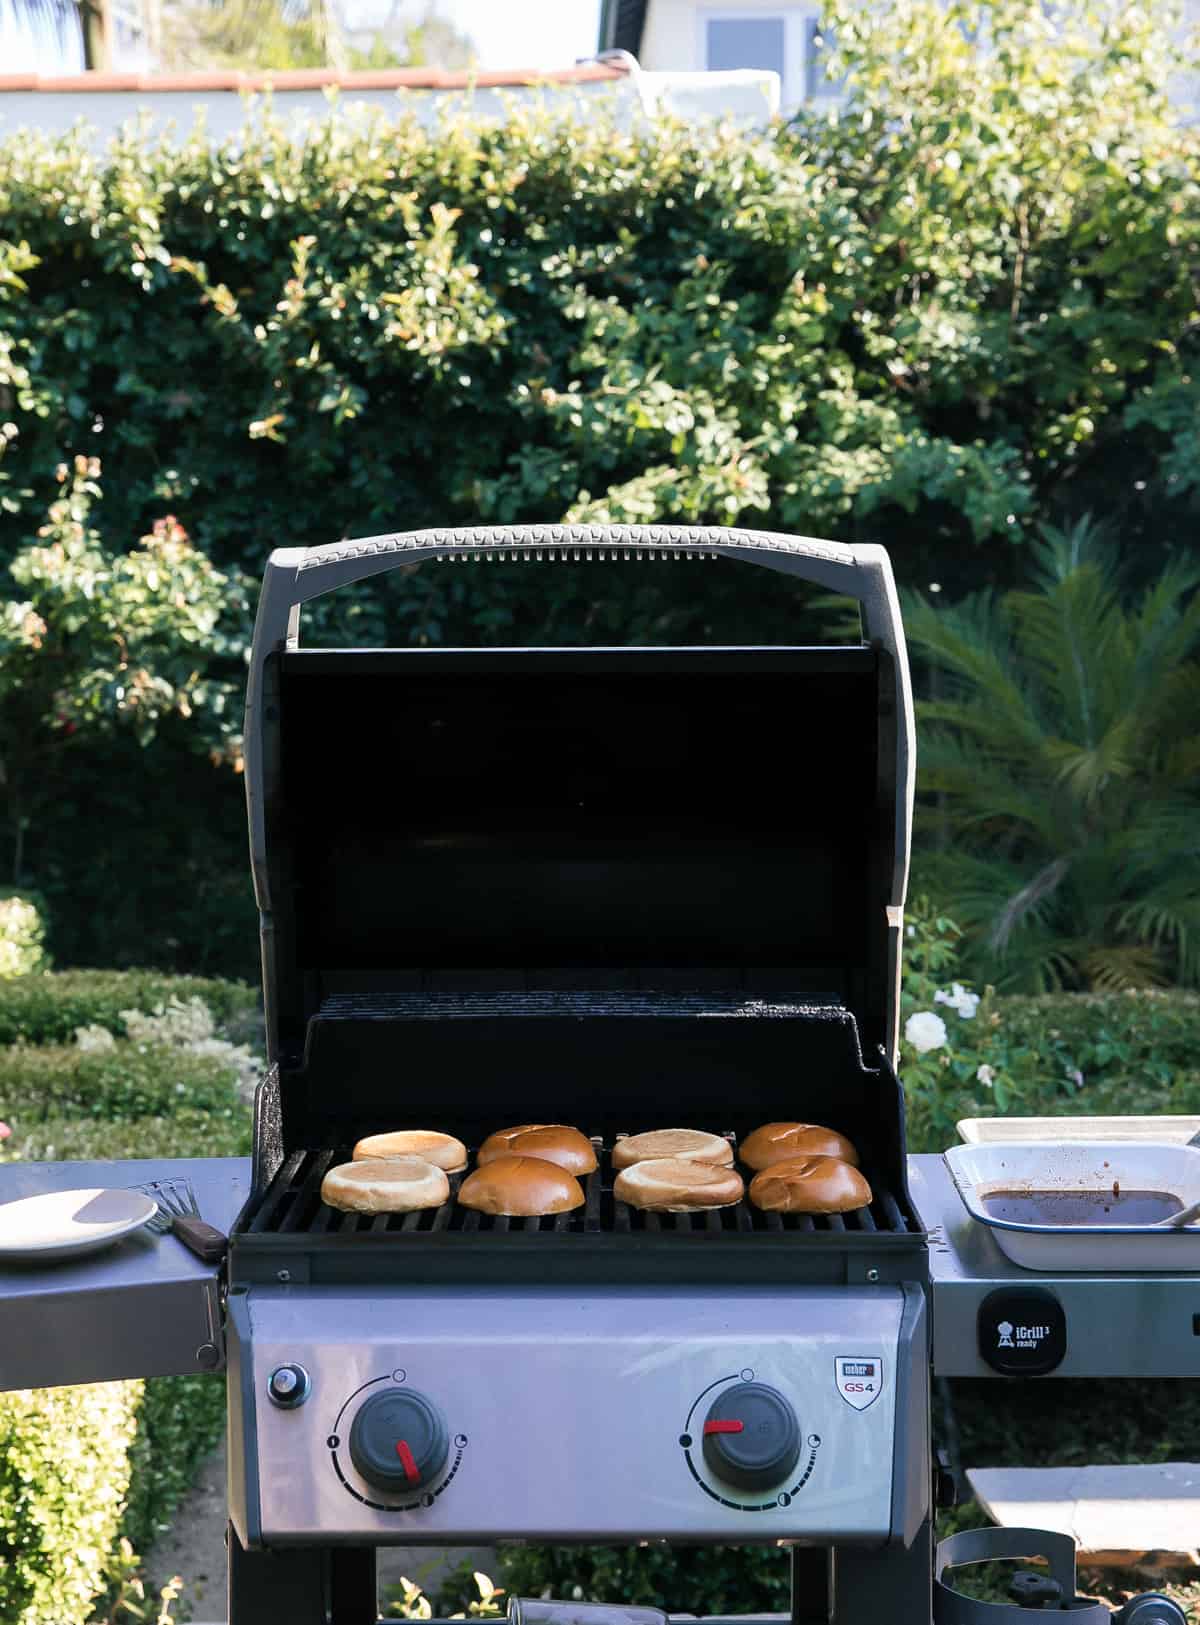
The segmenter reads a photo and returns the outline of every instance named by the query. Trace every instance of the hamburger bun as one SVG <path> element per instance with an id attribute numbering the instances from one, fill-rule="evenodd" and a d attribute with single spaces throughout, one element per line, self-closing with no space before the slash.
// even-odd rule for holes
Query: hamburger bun
<path id="1" fill-rule="evenodd" d="M 551 1162 L 576 1176 L 589 1174 L 597 1168 L 597 1160 L 593 1144 L 576 1128 L 559 1124 L 528 1124 L 497 1131 L 489 1136 L 479 1148 L 476 1158 L 477 1166 L 482 1168 L 503 1155 L 515 1155 L 539 1158 Z"/>
<path id="2" fill-rule="evenodd" d="M 709 1165 L 731 1167 L 733 1162 L 733 1151 L 729 1142 L 721 1136 L 688 1128 L 674 1128 L 647 1132 L 617 1140 L 612 1155 L 613 1169 L 620 1170 L 649 1160 L 666 1159 L 684 1160 Z"/>
<path id="3" fill-rule="evenodd" d="M 741 1176 L 731 1168 L 680 1158 L 659 1158 L 636 1163 L 617 1174 L 614 1186 L 614 1198 L 638 1209 L 653 1211 L 684 1212 L 726 1207 L 737 1203 L 745 1193 Z"/>
<path id="4" fill-rule="evenodd" d="M 415 1156 L 364 1159 L 331 1167 L 322 1180 L 321 1198 L 328 1206 L 345 1211 L 366 1213 L 407 1212 L 440 1206 L 449 1197 L 449 1184 L 445 1171 Z"/>
<path id="5" fill-rule="evenodd" d="M 815 1124 L 790 1122 L 765 1124 L 753 1131 L 740 1145 L 740 1159 L 751 1169 L 759 1171 L 781 1161 L 805 1157 L 835 1157 L 856 1167 L 860 1159 L 852 1142 L 835 1131 Z"/>
<path id="6" fill-rule="evenodd" d="M 750 1201 L 764 1212 L 826 1214 L 849 1212 L 869 1206 L 873 1198 L 869 1184 L 859 1171 L 843 1160 L 831 1157 L 801 1157 L 773 1164 L 757 1173 L 750 1184 Z"/>
<path id="7" fill-rule="evenodd" d="M 477 1167 L 463 1182 L 456 1197 L 460 1205 L 488 1214 L 518 1217 L 540 1216 L 573 1210 L 584 1204 L 584 1192 L 572 1174 L 541 1157 L 502 1154 L 482 1167 Z"/>
<path id="8" fill-rule="evenodd" d="M 448 1134 L 427 1130 L 400 1130 L 370 1135 L 358 1141 L 353 1150 L 352 1156 L 354 1161 L 377 1158 L 388 1159 L 411 1156 L 418 1157 L 450 1173 L 460 1172 L 467 1167 L 467 1151 L 462 1141 Z"/>

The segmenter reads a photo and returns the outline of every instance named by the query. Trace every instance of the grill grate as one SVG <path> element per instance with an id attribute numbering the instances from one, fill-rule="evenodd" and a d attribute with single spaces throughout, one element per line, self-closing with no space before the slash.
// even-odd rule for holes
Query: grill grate
<path id="1" fill-rule="evenodd" d="M 596 1140 L 599 1168 L 582 1180 L 586 1205 L 571 1212 L 524 1219 L 487 1215 L 459 1206 L 454 1197 L 464 1175 L 450 1175 L 451 1199 L 440 1207 L 411 1213 L 374 1215 L 339 1212 L 320 1201 L 320 1184 L 328 1168 L 350 1158 L 350 1149 L 293 1151 L 285 1160 L 242 1230 L 252 1235 L 343 1236 L 354 1234 L 397 1235 L 536 1233 L 560 1235 L 690 1235 L 911 1234 L 919 1229 L 880 1181 L 868 1175 L 875 1197 L 870 1207 L 845 1214 L 819 1215 L 764 1213 L 745 1200 L 727 1208 L 691 1213 L 647 1213 L 615 1200 L 610 1156 Z"/>

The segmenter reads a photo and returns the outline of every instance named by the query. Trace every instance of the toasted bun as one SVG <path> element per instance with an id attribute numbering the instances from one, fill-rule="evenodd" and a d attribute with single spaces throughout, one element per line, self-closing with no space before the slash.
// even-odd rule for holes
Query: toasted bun
<path id="1" fill-rule="evenodd" d="M 320 1197 L 327 1205 L 341 1210 L 368 1213 L 407 1212 L 440 1206 L 449 1197 L 449 1184 L 445 1171 L 414 1155 L 360 1160 L 332 1167 L 323 1178 Z"/>
<path id="2" fill-rule="evenodd" d="M 671 1158 L 727 1167 L 733 1164 L 733 1152 L 730 1143 L 721 1136 L 692 1129 L 675 1128 L 642 1133 L 615 1141 L 612 1157 L 613 1167 L 618 1170 L 649 1160 Z"/>
<path id="3" fill-rule="evenodd" d="M 476 1159 L 477 1166 L 482 1168 L 503 1155 L 515 1155 L 539 1158 L 550 1162 L 577 1176 L 593 1172 L 597 1166 L 597 1159 L 591 1142 L 576 1128 L 559 1124 L 528 1124 L 498 1131 L 489 1136 L 479 1148 Z"/>
<path id="4" fill-rule="evenodd" d="M 505 1154 L 474 1170 L 462 1183 L 457 1198 L 460 1204 L 487 1214 L 513 1216 L 539 1216 L 572 1210 L 584 1204 L 584 1193 L 573 1175 L 545 1158 Z"/>
<path id="5" fill-rule="evenodd" d="M 760 1209 L 773 1212 L 823 1214 L 848 1212 L 869 1206 L 873 1198 L 869 1184 L 859 1171 L 841 1159 L 830 1157 L 801 1157 L 776 1163 L 757 1173 L 751 1183 L 749 1194 L 751 1202 Z"/>
<path id="6" fill-rule="evenodd" d="M 809 1123 L 779 1122 L 764 1125 L 755 1130 L 740 1144 L 739 1155 L 745 1165 L 757 1171 L 782 1161 L 806 1157 L 836 1157 L 856 1167 L 860 1161 L 856 1148 L 847 1138 L 833 1130 Z"/>
<path id="7" fill-rule="evenodd" d="M 367 1136 L 356 1143 L 352 1154 L 355 1161 L 376 1158 L 418 1157 L 450 1173 L 460 1172 L 467 1167 L 467 1151 L 462 1141 L 448 1134 L 427 1130 L 400 1130 Z"/>
<path id="8" fill-rule="evenodd" d="M 614 1182 L 614 1197 L 642 1210 L 681 1212 L 724 1207 L 737 1203 L 744 1194 L 743 1181 L 734 1169 L 681 1158 L 660 1158 L 637 1163 L 621 1171 Z"/>

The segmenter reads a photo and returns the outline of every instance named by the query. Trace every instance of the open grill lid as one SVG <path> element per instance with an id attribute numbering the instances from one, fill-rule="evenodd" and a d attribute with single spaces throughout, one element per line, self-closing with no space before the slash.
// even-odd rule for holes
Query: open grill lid
<path id="1" fill-rule="evenodd" d="M 778 1065 L 773 1019 L 714 1021 L 703 995 L 849 1011 L 867 1057 L 895 1053 L 900 935 L 912 804 L 912 711 L 905 651 L 890 566 L 883 551 L 740 530 L 545 526 L 417 533 L 273 553 L 266 570 L 252 653 L 246 720 L 246 776 L 254 876 L 261 917 L 270 1052 L 281 1065 L 287 1142 L 287 1074 L 304 1075 L 306 1138 L 326 1109 L 363 1119 L 380 1087 L 346 1057 L 367 1054 L 394 1077 L 394 1098 L 449 1127 L 461 1079 L 495 1071 L 497 1032 L 506 1033 L 504 1073 L 520 1076 L 522 1044 L 537 1052 L 529 1072 L 561 1077 L 556 1115 L 589 1113 L 570 1081 L 599 1031 L 621 1027 L 592 1006 L 563 1021 L 532 1020 L 539 995 L 614 993 L 650 1001 L 639 1043 L 656 1029 L 657 1082 L 635 1067 L 659 1117 L 670 1100 L 686 1101 L 695 1055 L 740 1048 L 763 1081 Z M 337 586 L 395 566 L 483 557 L 547 557 L 713 555 L 756 563 L 860 599 L 867 642 L 843 648 L 427 650 L 300 650 L 299 605 Z M 483 1022 L 464 1009 L 426 1025 L 416 1072 L 412 999 L 493 994 L 511 1001 Z M 495 1093 L 500 1117 L 534 1105 L 507 1086 Z M 781 1102 L 796 1098 L 793 1066 L 777 1079 Z M 680 992 L 694 1000 L 688 1011 L 667 1007 Z M 622 1064 L 605 1038 L 606 1065 Z"/>

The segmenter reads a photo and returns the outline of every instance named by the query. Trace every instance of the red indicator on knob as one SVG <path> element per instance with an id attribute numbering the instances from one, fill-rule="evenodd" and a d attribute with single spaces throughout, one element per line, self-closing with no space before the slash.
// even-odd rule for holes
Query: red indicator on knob
<path id="1" fill-rule="evenodd" d="M 401 1462 L 407 1479 L 410 1485 L 416 1485 L 420 1479 L 420 1474 L 412 1452 L 407 1442 L 399 1439 L 396 1443 L 396 1452 Z"/>
<path id="2" fill-rule="evenodd" d="M 704 1435 L 721 1434 L 732 1434 L 741 1433 L 744 1429 L 744 1421 L 729 1419 L 707 1420 L 704 1425 Z"/>

